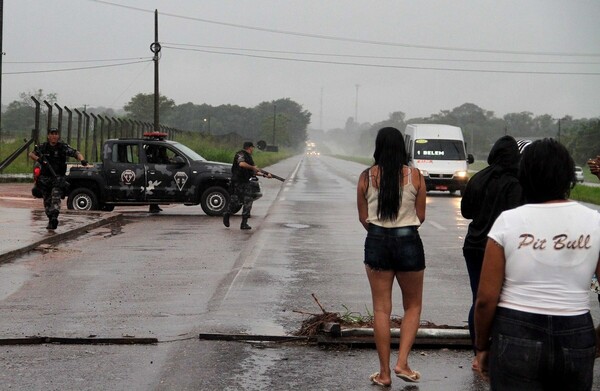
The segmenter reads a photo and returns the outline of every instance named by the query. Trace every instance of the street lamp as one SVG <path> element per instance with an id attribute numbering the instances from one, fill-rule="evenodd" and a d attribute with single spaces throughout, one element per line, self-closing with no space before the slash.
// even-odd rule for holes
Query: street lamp
<path id="1" fill-rule="evenodd" d="M 208 134 L 212 133 L 211 132 L 210 127 L 210 118 L 212 117 L 208 116 L 208 118 L 204 118 L 203 120 L 206 124 L 207 122 L 208 128 Z"/>
<path id="2" fill-rule="evenodd" d="M 558 118 L 557 121 L 557 140 L 560 144 L 561 138 L 561 120 L 564 120 L 568 118 L 565 116 L 561 118 Z"/>

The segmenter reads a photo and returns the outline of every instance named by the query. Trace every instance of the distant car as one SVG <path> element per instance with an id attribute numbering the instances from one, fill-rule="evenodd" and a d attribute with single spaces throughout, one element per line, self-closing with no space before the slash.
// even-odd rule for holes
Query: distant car
<path id="1" fill-rule="evenodd" d="M 575 171 L 576 181 L 580 183 L 583 183 L 584 181 L 583 171 L 582 167 L 578 166 L 575 166 Z"/>

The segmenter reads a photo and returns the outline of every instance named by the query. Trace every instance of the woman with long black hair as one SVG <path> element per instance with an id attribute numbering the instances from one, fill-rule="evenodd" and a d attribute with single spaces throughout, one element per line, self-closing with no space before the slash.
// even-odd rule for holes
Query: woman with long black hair
<path id="1" fill-rule="evenodd" d="M 408 358 L 419 327 L 422 304 L 422 297 L 425 260 L 423 246 L 417 229 L 425 219 L 426 189 L 424 179 L 419 170 L 407 166 L 407 157 L 404 141 L 401 133 L 397 128 L 386 127 L 379 130 L 376 140 L 374 155 L 374 164 L 361 174 L 357 186 L 357 204 L 359 219 L 368 233 L 365 241 L 364 260 L 367 276 L 370 284 L 373 304 L 375 341 L 379 359 L 380 369 L 369 378 L 372 384 L 386 387 L 391 385 L 390 354 L 390 321 L 392 306 L 392 288 L 396 279 L 401 289 L 404 314 L 401 325 L 398 358 L 393 370 L 396 376 L 408 382 L 419 382 L 421 373 L 410 368 Z"/>

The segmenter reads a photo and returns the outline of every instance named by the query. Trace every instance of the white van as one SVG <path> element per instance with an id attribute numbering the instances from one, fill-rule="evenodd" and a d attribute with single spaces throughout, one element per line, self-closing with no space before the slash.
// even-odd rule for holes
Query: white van
<path id="1" fill-rule="evenodd" d="M 433 190 L 454 192 L 459 191 L 463 195 L 468 179 L 468 164 L 473 163 L 474 159 L 471 153 L 467 155 L 461 127 L 439 124 L 407 124 L 404 134 L 408 158 L 410 166 L 418 168 L 424 175 L 427 191 Z"/>

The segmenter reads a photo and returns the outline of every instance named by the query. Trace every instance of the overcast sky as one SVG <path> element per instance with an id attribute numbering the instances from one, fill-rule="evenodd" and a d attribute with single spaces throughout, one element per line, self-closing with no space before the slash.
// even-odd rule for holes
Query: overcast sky
<path id="1" fill-rule="evenodd" d="M 19 93 L 40 90 L 57 93 L 59 105 L 68 107 L 101 106 L 119 109 L 138 93 L 153 93 L 154 67 L 149 46 L 154 40 L 154 9 L 159 13 L 159 40 L 162 45 L 160 64 L 160 93 L 180 104 L 188 102 L 213 105 L 232 104 L 247 107 L 282 98 L 291 98 L 312 113 L 312 128 L 343 127 L 348 117 L 357 117 L 359 123 L 384 121 L 392 111 L 402 111 L 410 118 L 425 116 L 472 102 L 500 117 L 509 112 L 529 111 L 536 115 L 549 114 L 557 118 L 570 114 L 576 118 L 600 117 L 600 0 L 412 0 L 242 0 L 4 0 L 2 101 L 4 105 L 18 98 Z M 34 73 L 43 70 L 64 70 L 50 73 Z M 65 71 L 70 68 L 96 68 Z"/>

